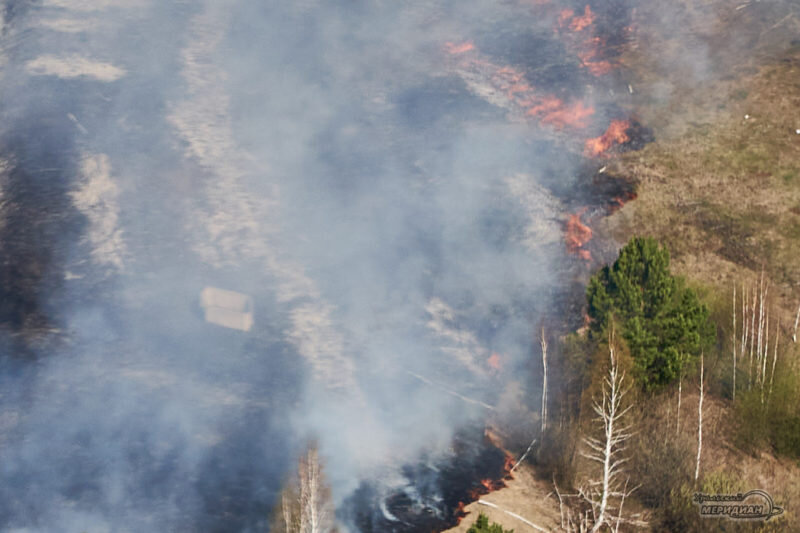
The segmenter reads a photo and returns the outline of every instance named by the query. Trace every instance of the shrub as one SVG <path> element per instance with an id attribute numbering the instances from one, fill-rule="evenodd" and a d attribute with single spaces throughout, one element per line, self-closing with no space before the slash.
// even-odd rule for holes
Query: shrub
<path id="1" fill-rule="evenodd" d="M 673 497 L 672 490 L 691 480 L 693 451 L 691 443 L 684 438 L 673 435 L 665 436 L 663 431 L 651 423 L 637 434 L 637 440 L 632 444 L 631 463 L 632 484 L 640 486 L 634 494 L 642 503 L 651 508 L 658 509 L 667 506 Z"/>
<path id="2" fill-rule="evenodd" d="M 513 533 L 513 530 L 506 530 L 497 524 L 489 524 L 488 518 L 485 514 L 481 513 L 475 523 L 468 529 L 467 533 Z"/>

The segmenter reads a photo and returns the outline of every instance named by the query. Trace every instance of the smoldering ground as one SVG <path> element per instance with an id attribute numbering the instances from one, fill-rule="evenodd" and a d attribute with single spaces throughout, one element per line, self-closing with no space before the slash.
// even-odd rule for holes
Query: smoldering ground
<path id="1" fill-rule="evenodd" d="M 553 35 L 565 8 L 580 16 L 584 4 L 446 2 L 407 4 L 391 2 L 152 2 L 148 0 L 46 0 L 6 2 L 2 41 L 2 172 L 0 218 L 3 344 L 0 402 L 0 525 L 8 531 L 264 531 L 276 495 L 307 437 L 318 439 L 337 502 L 345 502 L 363 481 L 393 489 L 404 484 L 402 465 L 447 451 L 458 428 L 480 421 L 511 385 L 536 393 L 535 375 L 528 375 L 533 324 L 552 309 L 582 263 L 565 257 L 561 230 L 581 181 L 583 141 L 603 133 L 611 118 L 624 118 L 625 73 L 618 70 L 598 78 L 576 59 L 570 42 Z M 206 323 L 197 300 L 207 285 L 251 295 L 255 323 L 247 333 Z M 594 112 L 580 128 L 549 124 L 518 96 L 525 91 Z M 627 27 L 631 5 L 623 2 L 596 8 L 599 23 Z M 467 60 L 448 52 L 472 48 Z M 502 85 L 518 74 L 519 90 Z"/>

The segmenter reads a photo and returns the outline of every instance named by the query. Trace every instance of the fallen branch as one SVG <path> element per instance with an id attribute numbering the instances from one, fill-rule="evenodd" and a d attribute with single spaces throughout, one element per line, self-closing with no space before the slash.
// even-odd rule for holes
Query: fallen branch
<path id="1" fill-rule="evenodd" d="M 480 499 L 479 498 L 478 503 L 501 511 L 518 520 L 519 520 L 538 531 L 547 533 L 549 530 L 535 524 L 515 513 L 504 509 L 493 503 Z"/>
<path id="2" fill-rule="evenodd" d="M 472 399 L 462 395 L 459 393 L 431 380 L 413 372 L 405 370 L 405 372 L 415 378 L 446 393 L 456 397 L 468 403 L 478 405 L 489 410 L 494 410 L 494 407 L 479 400 Z"/>
<path id="3" fill-rule="evenodd" d="M 536 439 L 534 439 L 530 444 L 527 449 L 522 456 L 512 467 L 508 473 L 512 473 L 524 460 L 527 456 L 531 450 L 536 441 Z"/>

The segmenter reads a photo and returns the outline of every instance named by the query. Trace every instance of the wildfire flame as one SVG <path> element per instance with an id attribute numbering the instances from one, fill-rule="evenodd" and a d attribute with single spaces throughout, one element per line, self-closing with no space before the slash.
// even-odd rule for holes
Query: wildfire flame
<path id="1" fill-rule="evenodd" d="M 505 479 L 513 479 L 513 473 L 511 470 L 515 463 L 514 458 L 509 454 L 507 452 L 504 461 L 504 470 L 506 473 Z"/>
<path id="2" fill-rule="evenodd" d="M 602 49 L 605 45 L 605 41 L 599 37 L 594 37 L 583 42 L 582 49 L 578 51 L 578 57 L 580 58 L 582 66 L 588 69 L 593 75 L 598 76 L 609 73 L 614 67 L 610 61 L 597 58 L 603 54 Z"/>
<path id="3" fill-rule="evenodd" d="M 526 80 L 524 73 L 510 66 L 502 66 L 494 64 L 486 58 L 479 54 L 472 42 L 462 43 L 447 42 L 444 47 L 446 53 L 456 58 L 458 69 L 468 75 L 471 79 L 478 78 L 490 88 L 492 93 L 502 95 L 508 102 L 510 108 L 518 110 L 523 117 L 538 119 L 540 123 L 557 129 L 568 128 L 580 129 L 588 126 L 588 120 L 596 110 L 580 101 L 566 103 L 552 94 L 542 94 Z"/>
<path id="4" fill-rule="evenodd" d="M 504 488 L 506 485 L 503 480 L 493 480 L 488 478 L 486 479 L 482 479 L 477 486 L 472 489 L 469 494 L 472 500 L 477 500 L 482 496 L 494 491 Z"/>
<path id="5" fill-rule="evenodd" d="M 445 43 L 445 51 L 452 55 L 456 55 L 465 53 L 470 51 L 474 49 L 475 47 L 473 43 L 468 41 L 458 44 L 450 42 Z"/>
<path id="6" fill-rule="evenodd" d="M 589 5 L 586 5 L 584 11 L 584 15 L 572 18 L 570 25 L 570 28 L 572 31 L 579 32 L 585 29 L 590 26 L 594 23 L 594 16 Z"/>
<path id="7" fill-rule="evenodd" d="M 574 10 L 570 9 L 564 9 L 559 13 L 558 22 L 558 26 L 562 28 L 567 26 L 569 21 L 574 17 Z"/>
<path id="8" fill-rule="evenodd" d="M 591 253 L 583 248 L 592 238 L 592 230 L 586 225 L 581 222 L 581 216 L 584 212 L 580 212 L 570 216 L 567 222 L 566 227 L 565 239 L 567 251 L 572 254 L 576 255 L 584 260 L 591 260 Z"/>
<path id="9" fill-rule="evenodd" d="M 587 140 L 585 144 L 585 155 L 592 157 L 596 157 L 602 155 L 610 148 L 616 144 L 622 144 L 631 140 L 626 131 L 632 126 L 628 120 L 613 120 L 605 133 L 599 137 Z"/>
<path id="10" fill-rule="evenodd" d="M 608 74 L 617 64 L 606 58 L 609 53 L 606 40 L 601 37 L 594 35 L 589 30 L 593 28 L 596 17 L 588 4 L 584 10 L 583 15 L 576 16 L 574 10 L 566 9 L 561 11 L 557 20 L 557 32 L 565 37 L 567 45 L 574 50 L 584 68 L 588 69 L 593 75 L 598 76 Z M 631 28 L 625 27 L 624 32 L 629 33 Z"/>
<path id="11" fill-rule="evenodd" d="M 625 205 L 629 201 L 636 199 L 637 195 L 636 192 L 631 191 L 621 195 L 617 197 L 613 198 L 611 205 L 609 209 L 610 213 L 614 213 Z"/>
<path id="12" fill-rule="evenodd" d="M 564 127 L 581 128 L 585 128 L 588 124 L 588 120 L 594 113 L 594 108 L 585 106 L 581 101 L 576 102 L 569 106 L 565 106 L 560 100 L 554 99 L 559 105 L 550 108 L 552 109 L 540 117 L 543 124 L 551 125 L 559 129 Z M 528 114 L 536 114 L 532 108 Z"/>
<path id="13" fill-rule="evenodd" d="M 461 521 L 468 513 L 465 509 L 465 505 L 464 502 L 459 501 L 456 509 L 454 513 L 455 518 L 457 523 L 460 523 Z"/>

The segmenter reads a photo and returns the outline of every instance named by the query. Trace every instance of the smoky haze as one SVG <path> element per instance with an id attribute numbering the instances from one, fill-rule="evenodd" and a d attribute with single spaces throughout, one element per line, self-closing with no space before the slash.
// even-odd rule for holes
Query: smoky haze
<path id="1" fill-rule="evenodd" d="M 610 120 L 623 117 L 627 82 L 619 72 L 599 78 L 577 59 L 569 41 L 553 34 L 563 7 L 582 15 L 584 4 L 463 0 L 407 3 L 382 1 L 296 2 L 102 0 L 5 1 L 3 26 L 0 209 L 3 345 L 0 379 L 0 523 L 4 531 L 264 531 L 281 484 L 308 439 L 317 439 L 337 504 L 345 501 L 364 480 L 390 490 L 404 484 L 400 468 L 409 461 L 446 451 L 456 431 L 500 411 L 517 389 L 530 399 L 537 391 L 532 341 L 538 321 L 553 312 L 583 261 L 565 254 L 562 225 L 576 210 L 585 139 L 603 134 Z M 247 332 L 205 322 L 200 293 L 208 286 L 250 296 L 254 323 Z M 581 125 L 548 121 L 528 109 L 533 90 L 594 111 Z M 678 63 L 699 80 L 708 75 L 704 44 L 697 42 L 690 59 L 677 53 L 658 64 L 670 70 Z M 630 21 L 628 2 L 610 2 L 596 16 L 619 37 Z M 682 25 L 681 15 L 670 11 L 670 24 Z"/>

